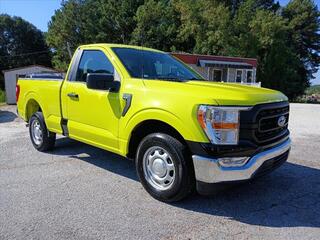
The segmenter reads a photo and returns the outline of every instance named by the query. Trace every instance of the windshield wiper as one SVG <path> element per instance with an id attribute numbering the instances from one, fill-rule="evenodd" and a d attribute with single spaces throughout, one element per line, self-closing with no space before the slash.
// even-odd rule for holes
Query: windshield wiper
<path id="1" fill-rule="evenodd" d="M 184 82 L 184 80 L 178 78 L 172 77 L 156 77 L 156 79 L 163 80 L 171 80 L 179 82 Z"/>
<path id="2" fill-rule="evenodd" d="M 187 80 L 197 80 L 204 81 L 204 79 L 197 78 L 193 77 L 194 78 L 186 79 Z"/>

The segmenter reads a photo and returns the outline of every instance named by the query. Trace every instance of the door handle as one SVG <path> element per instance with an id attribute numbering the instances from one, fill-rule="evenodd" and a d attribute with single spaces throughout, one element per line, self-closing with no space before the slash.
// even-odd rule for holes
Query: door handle
<path id="1" fill-rule="evenodd" d="M 79 95 L 75 93 L 68 93 L 67 96 L 71 98 L 79 98 Z"/>

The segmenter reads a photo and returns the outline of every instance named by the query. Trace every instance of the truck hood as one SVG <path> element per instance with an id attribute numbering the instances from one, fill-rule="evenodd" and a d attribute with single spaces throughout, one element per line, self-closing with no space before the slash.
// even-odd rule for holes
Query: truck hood
<path id="1" fill-rule="evenodd" d="M 206 81 L 191 81 L 183 82 L 161 81 L 145 80 L 144 83 L 149 90 L 157 92 L 164 91 L 169 94 L 170 93 L 179 96 L 183 99 L 188 99 L 188 101 L 196 101 L 205 104 L 232 105 L 252 106 L 258 104 L 275 102 L 288 101 L 288 98 L 283 94 L 281 92 L 269 89 L 257 87 L 238 84 L 212 82 Z"/>
<path id="2" fill-rule="evenodd" d="M 205 81 L 190 81 L 185 83 L 193 89 L 195 88 L 197 89 L 207 96 L 211 96 L 216 100 L 219 105 L 232 105 L 236 103 L 238 105 L 253 105 L 257 104 L 275 102 L 288 101 L 288 98 L 282 93 L 278 91 L 265 88 L 251 86 L 238 84 L 226 83 L 221 83 Z"/>

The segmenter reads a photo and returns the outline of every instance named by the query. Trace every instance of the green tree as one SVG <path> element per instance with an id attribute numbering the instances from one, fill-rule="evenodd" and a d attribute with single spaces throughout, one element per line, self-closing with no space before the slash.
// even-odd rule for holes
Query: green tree
<path id="1" fill-rule="evenodd" d="M 258 64 L 257 79 L 262 82 L 263 86 L 279 90 L 283 92 L 291 98 L 303 93 L 305 89 L 309 84 L 307 76 L 297 54 L 297 49 L 291 44 L 289 39 L 290 35 L 290 29 L 288 20 L 282 17 L 279 11 L 275 11 L 265 6 L 257 5 L 257 1 L 247 0 L 241 4 L 234 18 L 233 29 L 234 35 L 231 55 L 245 57 L 252 57 L 258 59 Z"/>
<path id="2" fill-rule="evenodd" d="M 58 68 L 66 70 L 70 61 L 70 52 L 72 53 L 78 46 L 82 44 L 102 42 L 121 43 L 129 43 L 131 39 L 131 35 L 135 27 L 135 21 L 134 16 L 138 7 L 144 2 L 141 0 L 128 0 L 124 1 L 108 0 L 71 0 L 67 1 L 62 1 L 62 7 L 58 10 L 57 10 L 49 23 L 48 31 L 46 40 L 50 47 L 52 47 L 55 52 L 53 59 L 53 64 Z"/>
<path id="3" fill-rule="evenodd" d="M 193 43 L 192 49 L 188 50 L 195 53 L 208 54 L 227 54 L 229 51 L 231 34 L 231 25 L 230 10 L 225 4 L 220 1 L 204 0 L 195 1 L 191 0 L 175 0 L 175 6 L 180 16 L 181 25 L 180 25 L 178 37 L 182 43 L 184 42 L 189 43 Z"/>
<path id="4" fill-rule="evenodd" d="M 166 51 L 175 50 L 178 43 L 176 37 L 178 33 L 179 20 L 175 11 L 174 7 L 170 1 L 166 0 L 154 1 L 156 0 L 147 0 L 144 5 L 142 5 L 138 8 L 135 19 L 136 19 L 136 27 L 133 33 L 131 43 L 148 47 L 152 47 Z"/>
<path id="5" fill-rule="evenodd" d="M 298 72 L 299 66 L 299 60 L 293 48 L 292 48 L 287 44 L 288 32 L 287 21 L 277 14 L 264 10 L 258 10 L 254 18 L 250 23 L 250 34 L 255 43 L 254 47 L 256 51 L 259 63 L 257 76 L 259 81 L 261 81 L 263 86 L 279 90 L 285 93 L 289 98 L 293 98 L 300 94 L 302 94 L 307 85 L 306 79 L 300 77 Z"/>
<path id="6" fill-rule="evenodd" d="M 124 1 L 112 0 L 89 0 L 85 5 L 87 18 L 86 19 L 86 28 L 88 36 L 91 36 L 93 42 L 106 42 L 121 43 L 128 44 L 131 40 L 133 32 L 136 26 L 136 22 L 135 15 L 139 6 L 143 4 L 144 0 L 128 0 Z"/>
<path id="7" fill-rule="evenodd" d="M 2 14 L 0 16 L 0 74 L 2 70 L 24 66 L 32 64 L 38 64 L 47 66 L 51 66 L 51 60 L 50 53 L 49 49 L 44 40 L 43 33 L 34 26 L 28 22 L 19 17 L 12 17 L 8 15 Z M 0 83 L 0 87 L 3 88 L 3 78 L 1 77 Z"/>
<path id="8" fill-rule="evenodd" d="M 280 6 L 279 2 L 276 2 L 275 4 L 274 0 L 257 0 L 252 2 L 254 2 L 253 8 L 254 6 L 254 9 L 260 8 L 261 9 L 276 11 L 277 10 L 281 7 Z M 225 0 L 221 2 L 225 2 L 230 8 L 232 12 L 232 15 L 235 16 L 240 6 L 246 2 L 248 2 L 245 0 Z"/>
<path id="9" fill-rule="evenodd" d="M 85 43 L 84 23 L 85 19 L 85 12 L 83 7 L 84 1 L 82 0 L 71 0 L 69 1 L 62 1 L 62 7 L 58 10 L 56 10 L 54 15 L 48 25 L 48 31 L 46 35 L 46 40 L 48 44 L 54 51 L 54 55 L 52 61 L 54 66 L 59 69 L 63 70 L 67 69 L 71 58 L 70 53 L 74 51 L 78 45 Z"/>
<path id="10" fill-rule="evenodd" d="M 291 44 L 295 50 L 301 62 L 301 67 L 300 65 L 299 71 L 301 75 L 301 78 L 305 78 L 309 79 L 313 78 L 312 74 L 313 74 L 319 69 L 320 59 L 320 33 L 319 35 L 320 27 L 320 13 L 317 7 L 313 1 L 309 0 L 292 0 L 283 10 L 282 16 L 288 20 L 289 32 L 289 39 L 288 44 Z"/>

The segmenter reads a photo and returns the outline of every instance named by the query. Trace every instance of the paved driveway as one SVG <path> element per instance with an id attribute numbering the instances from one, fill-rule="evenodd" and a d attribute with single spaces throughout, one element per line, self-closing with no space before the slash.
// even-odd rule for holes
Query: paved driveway
<path id="1" fill-rule="evenodd" d="M 320 105 L 291 104 L 290 126 L 292 133 L 293 149 L 288 161 L 282 167 L 271 174 L 252 183 L 243 185 L 224 193 L 211 197 L 193 196 L 181 202 L 173 204 L 165 204 L 152 199 L 143 189 L 137 179 L 134 164 L 130 161 L 107 152 L 66 138 L 58 138 L 54 152 L 48 153 L 40 153 L 33 148 L 29 139 L 28 132 L 23 123 L 15 114 L 15 107 L 0 106 L 0 239 L 300 239 L 320 239 Z"/>

